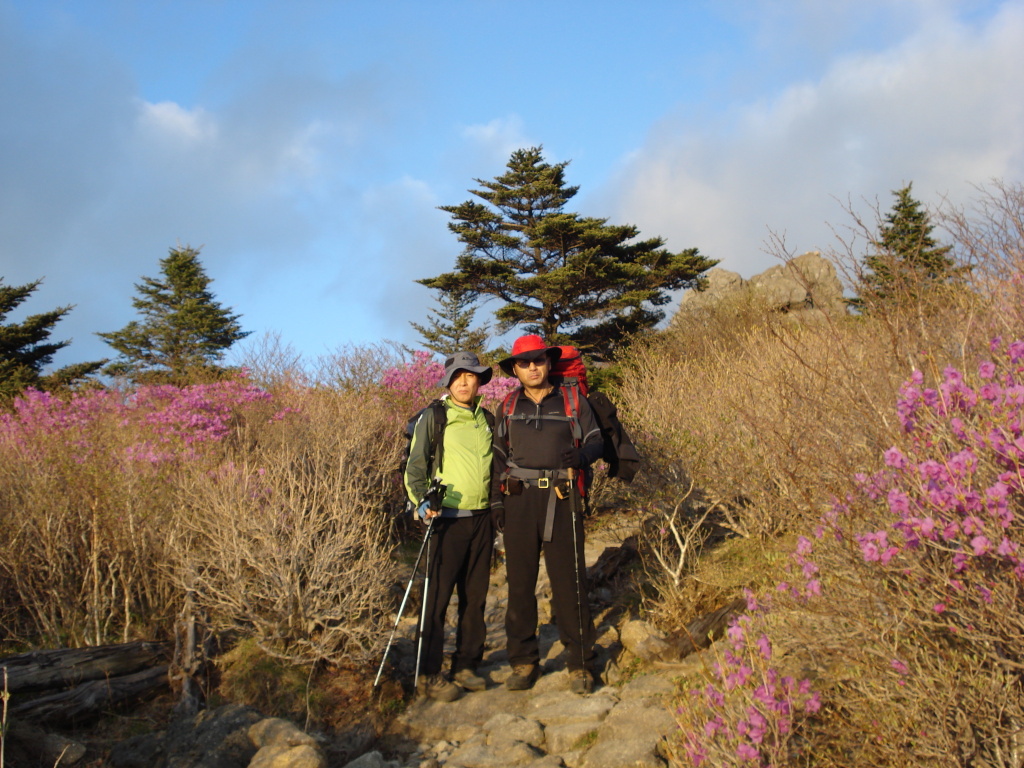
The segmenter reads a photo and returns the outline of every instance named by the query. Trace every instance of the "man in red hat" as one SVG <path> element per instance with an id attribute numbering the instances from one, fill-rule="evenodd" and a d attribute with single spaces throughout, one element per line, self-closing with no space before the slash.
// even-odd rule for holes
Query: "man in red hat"
<path id="1" fill-rule="evenodd" d="M 571 690 L 580 694 L 593 691 L 594 629 L 588 606 L 582 515 L 578 511 L 581 503 L 573 478 L 601 455 L 603 443 L 598 425 L 584 398 L 572 414 L 560 388 L 549 381 L 551 363 L 559 357 L 561 349 L 547 346 L 539 336 L 529 335 L 516 339 L 510 356 L 498 363 L 502 371 L 519 379 L 521 387 L 508 397 L 497 414 L 493 448 L 492 516 L 495 526 L 504 532 L 509 597 L 505 623 L 508 653 L 513 672 L 504 684 L 513 691 L 531 688 L 539 673 L 538 615 L 535 590 L 541 550 L 552 587 L 555 618 L 566 655 Z"/>

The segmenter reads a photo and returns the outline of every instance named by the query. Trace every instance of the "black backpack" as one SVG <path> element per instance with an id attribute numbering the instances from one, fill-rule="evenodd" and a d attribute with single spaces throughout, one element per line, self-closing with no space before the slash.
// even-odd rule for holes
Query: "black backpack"
<path id="1" fill-rule="evenodd" d="M 447 424 L 447 410 L 441 399 L 435 399 L 426 406 L 418 411 L 409 418 L 404 429 L 405 445 L 399 472 L 404 476 L 410 453 L 411 443 L 416 425 L 425 412 L 429 410 L 433 411 L 434 428 L 430 436 L 430 441 L 432 462 L 428 468 L 428 477 L 433 475 L 433 460 L 436 460 L 438 470 L 443 465 L 443 432 Z"/>

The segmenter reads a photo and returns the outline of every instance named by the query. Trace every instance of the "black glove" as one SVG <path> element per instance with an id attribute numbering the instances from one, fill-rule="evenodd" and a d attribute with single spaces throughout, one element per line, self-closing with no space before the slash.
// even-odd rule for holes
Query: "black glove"
<path id="1" fill-rule="evenodd" d="M 581 461 L 581 457 L 579 449 L 574 446 L 564 449 L 560 455 L 560 468 L 579 468 Z"/>
<path id="2" fill-rule="evenodd" d="M 502 507 L 496 507 L 491 509 L 492 524 L 496 532 L 503 532 L 505 521 L 505 509 Z"/>

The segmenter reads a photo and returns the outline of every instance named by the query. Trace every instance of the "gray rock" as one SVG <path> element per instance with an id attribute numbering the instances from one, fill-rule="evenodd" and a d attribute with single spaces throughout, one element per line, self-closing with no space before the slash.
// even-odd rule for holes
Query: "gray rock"
<path id="1" fill-rule="evenodd" d="M 590 696 L 578 696 L 562 692 L 539 695 L 532 700 L 528 708 L 528 715 L 539 721 L 546 727 L 559 724 L 601 721 L 616 703 L 616 698 L 610 692 L 600 691 Z"/>
<path id="2" fill-rule="evenodd" d="M 514 765 L 532 765 L 543 753 L 531 745 L 518 741 L 508 742 L 496 748 L 477 740 L 473 740 L 463 745 L 452 754 L 445 766 L 464 768 L 501 768 Z"/>
<path id="3" fill-rule="evenodd" d="M 677 726 L 676 721 L 666 706 L 654 700 L 639 699 L 621 703 L 613 709 L 603 721 L 599 736 L 599 743 L 611 740 L 620 741 L 649 741 L 652 748 L 660 738 L 672 732 Z"/>
<path id="4" fill-rule="evenodd" d="M 238 705 L 226 705 L 216 709 L 204 711 L 197 715 L 172 722 L 165 731 L 132 738 L 118 744 L 111 750 L 110 761 L 113 768 L 247 768 L 258 750 L 248 736 L 249 728 L 263 718 L 256 710 Z"/>
<path id="5" fill-rule="evenodd" d="M 393 761 L 386 761 L 379 751 L 371 751 L 346 764 L 343 768 L 400 768 L 400 764 Z"/>
<path id="6" fill-rule="evenodd" d="M 499 713 L 488 720 L 483 726 L 483 730 L 487 735 L 487 744 L 497 746 L 510 742 L 519 741 L 534 747 L 540 747 L 545 741 L 545 735 L 544 728 L 538 721 L 506 713 Z"/>
<path id="7" fill-rule="evenodd" d="M 808 252 L 781 264 L 775 265 L 745 281 L 736 273 L 716 267 L 706 272 L 707 284 L 704 291 L 685 291 L 680 303 L 680 315 L 733 302 L 742 302 L 745 297 L 761 302 L 770 309 L 789 312 L 805 318 L 823 315 L 845 314 L 847 310 L 842 287 L 834 265 L 818 252 Z"/>
<path id="8" fill-rule="evenodd" d="M 249 768 L 327 768 L 327 762 L 325 756 L 315 745 L 305 744 L 294 746 L 279 744 L 261 747 L 249 764 Z"/>
<path id="9" fill-rule="evenodd" d="M 265 718 L 250 727 L 248 734 L 251 741 L 259 748 L 270 746 L 286 746 L 291 747 L 303 745 L 317 746 L 316 740 L 293 723 L 280 718 Z"/>
<path id="10" fill-rule="evenodd" d="M 623 624 L 619 631 L 620 641 L 625 649 L 636 657 L 646 661 L 669 660 L 677 656 L 675 649 L 659 631 L 646 621 L 638 620 L 631 620 Z"/>
<path id="11" fill-rule="evenodd" d="M 622 686 L 619 693 L 620 700 L 624 702 L 638 699 L 661 698 L 673 695 L 676 691 L 676 686 L 671 680 L 660 674 L 646 674 L 629 681 Z"/>
<path id="12" fill-rule="evenodd" d="M 561 755 L 569 752 L 591 733 L 599 733 L 602 724 L 599 720 L 551 725 L 545 729 L 545 748 L 548 753 Z M 592 744 L 586 744 L 587 748 Z"/>
<path id="13" fill-rule="evenodd" d="M 665 768 L 665 762 L 651 749 L 646 741 L 635 741 L 612 740 L 603 742 L 600 741 L 582 755 L 581 761 L 577 764 L 577 768 L 623 768 L 627 765 L 631 768 Z"/>
<path id="14" fill-rule="evenodd" d="M 5 758 L 8 765 L 13 767 L 34 765 L 55 766 L 70 766 L 81 760 L 86 752 L 86 747 L 81 743 L 57 734 L 45 732 L 40 728 L 27 722 L 11 718 L 7 721 L 4 736 Z"/>

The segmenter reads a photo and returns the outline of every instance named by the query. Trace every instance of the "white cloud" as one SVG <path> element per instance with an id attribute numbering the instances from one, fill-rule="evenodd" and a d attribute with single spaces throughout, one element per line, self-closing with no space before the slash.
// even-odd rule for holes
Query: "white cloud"
<path id="1" fill-rule="evenodd" d="M 694 126 L 678 120 L 664 120 L 626 166 L 613 193 L 615 219 L 637 223 L 643 233 L 666 236 L 672 248 L 695 246 L 727 267 L 749 275 L 768 266 L 772 259 L 762 252 L 769 232 L 788 232 L 788 244 L 797 252 L 828 245 L 832 238 L 826 222 L 841 222 L 844 216 L 837 199 L 879 198 L 887 208 L 890 191 L 912 180 L 916 195 L 928 204 L 947 194 L 954 199 L 970 193 L 970 185 L 993 177 L 1020 179 L 1024 164 L 1024 5 L 1009 2 L 979 29 L 941 16 L 931 17 L 916 33 L 884 52 L 853 54 L 835 61 L 818 81 L 794 83 L 772 99 L 740 106 L 718 122 Z"/>
<path id="2" fill-rule="evenodd" d="M 200 107 L 192 110 L 188 110 L 173 102 L 166 101 L 157 103 L 142 102 L 139 119 L 139 128 L 157 140 L 164 139 L 175 142 L 190 143 L 214 140 L 217 135 L 217 127 L 209 114 Z"/>

